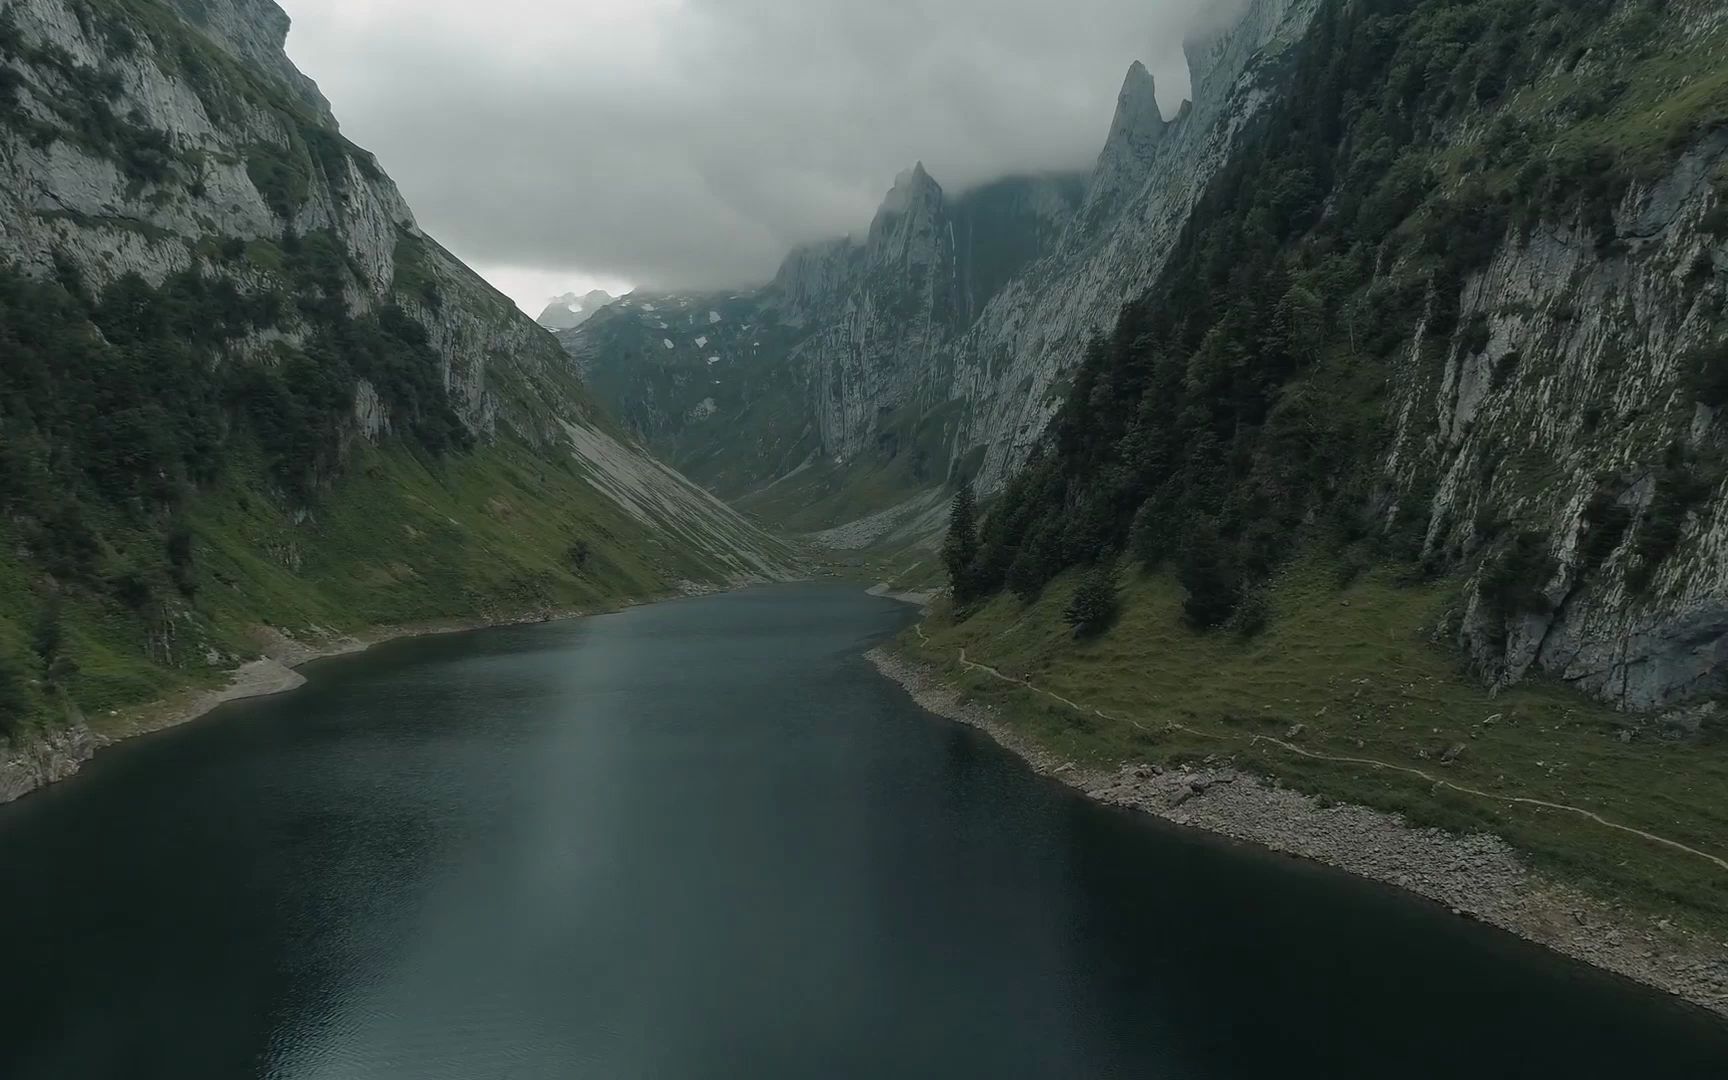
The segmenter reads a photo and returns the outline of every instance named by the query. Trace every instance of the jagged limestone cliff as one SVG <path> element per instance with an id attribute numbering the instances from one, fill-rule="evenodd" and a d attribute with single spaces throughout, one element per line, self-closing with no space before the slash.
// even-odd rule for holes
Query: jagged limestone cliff
<path id="1" fill-rule="evenodd" d="M 1413 514 L 1425 521 L 1424 552 L 1455 566 L 1484 560 L 1459 629 L 1459 639 L 1489 677 L 1504 684 L 1538 669 L 1631 709 L 1658 708 L 1728 690 L 1728 429 L 1719 418 L 1724 401 L 1699 383 L 1700 365 L 1721 349 L 1728 268 L 1728 231 L 1711 224 L 1728 207 L 1728 129 L 1704 132 L 1673 161 L 1627 187 L 1598 226 L 1561 218 L 1505 238 L 1463 287 L 1459 330 L 1436 343 L 1425 325 L 1400 360 L 1388 472 L 1407 492 L 1388 515 Z M 1509 526 L 1538 553 L 1519 567 L 1534 595 L 1511 611 L 1496 607 L 1480 586 L 1510 558 L 1495 543 Z M 1701 33 L 1723 27 L 1722 12 L 1675 10 Z M 1608 78 L 1610 58 L 1599 58 L 1596 75 Z"/>
<path id="2" fill-rule="evenodd" d="M 555 340 L 427 236 L 371 155 L 342 138 L 323 98 L 281 51 L 289 20 L 271 0 L 8 0 L 0 6 L 0 454 L 0 732 L 12 745 L 11 780 L 52 777 L 89 748 L 80 720 L 185 685 L 212 681 L 260 647 L 254 631 L 318 640 L 376 623 L 514 615 L 786 571 L 789 552 L 699 487 L 648 457 L 593 401 Z"/>

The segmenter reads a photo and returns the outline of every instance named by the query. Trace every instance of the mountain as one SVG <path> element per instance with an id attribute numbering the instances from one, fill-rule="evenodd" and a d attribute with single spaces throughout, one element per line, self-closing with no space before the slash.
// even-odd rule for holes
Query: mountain
<path id="1" fill-rule="evenodd" d="M 0 798 L 64 773 L 90 750 L 89 728 L 123 706 L 213 682 L 261 650 L 309 649 L 363 628 L 435 620 L 481 620 L 588 606 L 705 583 L 780 576 L 792 561 L 785 547 L 647 453 L 593 399 L 556 341 L 427 235 L 373 156 L 342 137 L 321 94 L 283 55 L 288 18 L 268 0 L 11 0 L 0 13 L 0 584 L 0 734 L 11 744 L 0 770 Z"/>
<path id="2" fill-rule="evenodd" d="M 941 409 L 932 368 L 978 320 L 999 291 L 1055 244 L 1085 196 L 1084 180 L 1070 175 L 1011 177 L 951 196 L 919 163 L 899 175 L 864 235 L 812 244 L 790 253 L 773 281 L 762 288 L 697 295 L 631 295 L 577 330 L 558 335 L 594 387 L 629 426 L 680 468 L 718 493 L 806 528 L 836 523 L 853 509 L 875 507 L 855 489 L 870 486 L 875 494 L 925 492 L 942 483 L 948 470 L 943 435 L 918 428 Z M 792 517 L 772 507 L 784 495 Z"/>
<path id="3" fill-rule="evenodd" d="M 587 321 L 598 311 L 616 299 L 603 290 L 595 290 L 581 296 L 568 293 L 550 300 L 536 321 L 543 327 L 554 331 L 575 329 Z"/>
<path id="4" fill-rule="evenodd" d="M 557 335 L 581 367 L 588 385 L 614 408 L 621 421 L 676 467 L 724 498 L 742 494 L 811 457 L 815 444 L 803 418 L 806 402 L 803 386 L 788 378 L 788 354 L 798 338 L 767 309 L 768 298 L 761 292 L 689 294 L 637 292 L 616 301 L 579 329 Z"/>
<path id="5" fill-rule="evenodd" d="M 1319 544 L 1347 564 L 1414 566 L 1423 579 L 1457 581 L 1462 599 L 1436 635 L 1457 645 L 1484 682 L 1502 688 L 1539 673 L 1629 709 L 1666 709 L 1728 690 L 1728 567 L 1722 376 L 1728 99 L 1709 56 L 1728 42 L 1719 6 L 1696 0 L 1666 5 L 1660 16 L 1633 0 L 1576 5 L 1251 0 L 1229 26 L 1186 43 L 1193 99 L 1166 119 L 1144 67 L 1130 69 L 1092 174 L 1068 187 L 1014 180 L 969 235 L 1004 253 L 988 274 L 966 271 L 965 211 L 920 167 L 901 175 L 864 240 L 836 240 L 791 253 L 774 284 L 749 294 L 755 367 L 737 383 L 704 381 L 675 336 L 669 349 L 599 320 L 562 339 L 628 424 L 718 493 L 828 543 L 932 561 L 953 482 L 970 477 L 991 507 L 976 588 L 1034 594 L 1062 570 L 1115 556 L 1178 569 L 1201 597 L 1191 615 L 1200 626 L 1237 620 L 1293 553 Z"/>

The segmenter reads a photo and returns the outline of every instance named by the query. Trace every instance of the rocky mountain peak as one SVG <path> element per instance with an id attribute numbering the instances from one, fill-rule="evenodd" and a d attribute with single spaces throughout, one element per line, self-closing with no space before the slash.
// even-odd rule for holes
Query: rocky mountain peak
<path id="1" fill-rule="evenodd" d="M 1164 119 L 1157 100 L 1155 78 L 1142 62 L 1135 61 L 1128 71 L 1118 98 L 1117 107 L 1100 162 L 1141 163 L 1149 161 L 1154 150 L 1163 140 L 1170 125 Z"/>
<path id="2" fill-rule="evenodd" d="M 939 257 L 936 248 L 946 231 L 944 224 L 945 195 L 942 188 L 919 162 L 898 175 L 871 225 L 866 246 L 869 262 L 873 265 L 929 264 Z"/>
<path id="3" fill-rule="evenodd" d="M 1097 162 L 1083 220 L 1091 228 L 1096 228 L 1126 197 L 1139 188 L 1149 174 L 1159 148 L 1177 121 L 1165 122 L 1157 100 L 1155 78 L 1142 62 L 1136 61 L 1130 67 L 1124 81 L 1111 127 Z"/>
<path id="4" fill-rule="evenodd" d="M 1124 144 L 1136 149 L 1153 144 L 1162 139 L 1167 127 L 1157 101 L 1155 78 L 1141 61 L 1135 61 L 1129 69 L 1118 97 L 1117 107 L 1106 146 Z"/>
<path id="5" fill-rule="evenodd" d="M 542 326 L 555 330 L 573 329 L 583 324 L 602 308 L 614 302 L 615 298 L 603 290 L 594 290 L 582 296 L 573 292 L 551 299 L 537 320 Z"/>
<path id="6" fill-rule="evenodd" d="M 903 214 L 933 203 L 939 207 L 943 196 L 943 189 L 929 174 L 920 160 L 911 167 L 898 174 L 878 213 L 878 218 L 886 214 Z"/>

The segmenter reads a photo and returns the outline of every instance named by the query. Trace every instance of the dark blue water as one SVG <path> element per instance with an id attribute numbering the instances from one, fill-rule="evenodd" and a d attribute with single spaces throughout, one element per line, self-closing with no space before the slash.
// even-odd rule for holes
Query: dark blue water
<path id="1" fill-rule="evenodd" d="M 1728 1026 L 1387 890 L 1095 807 L 1040 779 L 980 737 L 923 713 L 860 656 L 909 618 L 905 608 L 840 587 L 788 586 L 657 606 L 592 620 L 406 642 L 317 667 L 310 687 L 107 752 L 78 779 L 0 811 L 0 1078 L 191 1080 L 912 1077 L 1525 1078 L 1728 1077 Z"/>

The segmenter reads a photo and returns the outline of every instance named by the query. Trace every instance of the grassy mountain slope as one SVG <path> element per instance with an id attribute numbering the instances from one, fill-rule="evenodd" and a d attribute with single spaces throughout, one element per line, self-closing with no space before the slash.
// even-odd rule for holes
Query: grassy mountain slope
<path id="1" fill-rule="evenodd" d="M 1457 596 L 1446 584 L 1409 584 L 1379 570 L 1342 585 L 1328 556 L 1310 551 L 1280 570 L 1268 588 L 1269 628 L 1254 639 L 1195 631 L 1181 621 L 1185 592 L 1169 573 L 1133 574 L 1124 582 L 1121 617 L 1107 634 L 1077 639 L 1063 617 L 1082 576 L 1064 574 L 1031 605 L 1000 597 L 958 622 L 944 612 L 901 642 L 1023 733 L 1080 765 L 1112 768 L 1122 761 L 1197 762 L 1213 756 L 1323 798 L 1398 812 L 1415 824 L 1504 836 L 1538 864 L 1601 895 L 1684 920 L 1718 938 L 1728 927 L 1728 876 L 1710 862 L 1564 812 L 1504 801 L 1515 796 L 1581 807 L 1614 822 L 1727 856 L 1728 816 L 1720 796 L 1728 782 L 1728 740 L 1697 741 L 1681 726 L 1662 733 L 1564 688 L 1541 681 L 1492 695 L 1431 638 L 1431 627 Z M 967 657 L 1116 719 L 1086 715 L 958 664 L 961 648 Z M 1368 759 L 1419 771 L 1499 798 L 1463 794 L 1408 773 L 1362 764 Z M 1314 760 L 1264 740 L 1269 736 L 1322 755 L 1360 759 L 1350 764 Z"/>

